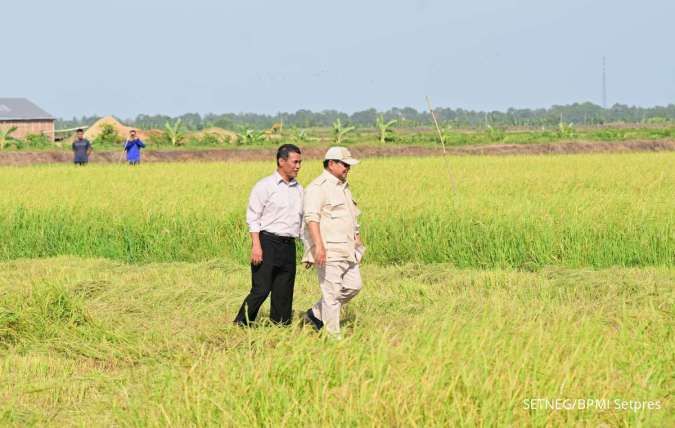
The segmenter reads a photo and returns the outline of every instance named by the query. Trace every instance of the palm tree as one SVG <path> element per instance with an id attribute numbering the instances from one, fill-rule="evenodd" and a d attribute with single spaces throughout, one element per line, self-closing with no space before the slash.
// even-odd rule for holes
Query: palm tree
<path id="1" fill-rule="evenodd" d="M 4 150 L 6 144 L 11 141 L 15 141 L 16 140 L 11 134 L 15 132 L 18 128 L 17 129 L 16 125 L 5 130 L 0 129 L 0 150 Z"/>
<path id="2" fill-rule="evenodd" d="M 393 129 L 391 129 L 394 124 L 397 123 L 397 120 L 392 120 L 388 122 L 384 121 L 383 115 L 380 115 L 376 121 L 376 126 L 379 131 L 379 137 L 380 143 L 384 144 L 388 139 L 393 139 L 391 134 L 393 134 Z"/>

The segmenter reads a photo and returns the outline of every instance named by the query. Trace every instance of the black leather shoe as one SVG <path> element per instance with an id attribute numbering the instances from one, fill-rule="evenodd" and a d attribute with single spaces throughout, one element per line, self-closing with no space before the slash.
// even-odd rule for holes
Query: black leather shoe
<path id="1" fill-rule="evenodd" d="M 314 316 L 312 309 L 310 308 L 304 315 L 303 320 L 305 324 L 309 324 L 313 326 L 313 327 L 316 331 L 320 331 L 323 326 L 323 322 Z"/>

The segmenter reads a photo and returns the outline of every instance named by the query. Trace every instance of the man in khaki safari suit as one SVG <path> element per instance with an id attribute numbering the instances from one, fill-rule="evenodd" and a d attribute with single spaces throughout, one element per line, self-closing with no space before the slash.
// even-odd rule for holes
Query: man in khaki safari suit
<path id="1" fill-rule="evenodd" d="M 328 333 L 334 336 L 340 336 L 340 308 L 352 299 L 361 290 L 361 279 L 359 264 L 365 250 L 360 239 L 358 217 L 360 213 L 352 196 L 347 179 L 350 168 L 358 163 L 345 147 L 332 147 L 327 152 L 323 160 L 324 172 L 308 185 L 304 194 L 305 250 L 303 262 L 316 266 L 322 295 L 321 299 L 305 313 L 304 321 L 319 331 L 325 326 Z"/>

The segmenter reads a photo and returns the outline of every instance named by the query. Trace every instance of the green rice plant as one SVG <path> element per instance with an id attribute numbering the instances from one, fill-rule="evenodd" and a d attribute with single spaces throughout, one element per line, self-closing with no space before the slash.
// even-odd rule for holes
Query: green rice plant
<path id="1" fill-rule="evenodd" d="M 546 269 L 536 273 L 497 269 L 485 270 L 460 269 L 444 264 L 363 265 L 363 290 L 343 311 L 344 339 L 331 341 L 298 324 L 300 312 L 314 303 L 320 294 L 315 271 L 299 269 L 294 294 L 296 311 L 292 327 L 284 328 L 268 324 L 268 304 L 263 307 L 256 328 L 240 329 L 230 323 L 250 286 L 250 267 L 220 259 L 199 263 L 166 263 L 131 266 L 109 260 L 62 257 L 44 260 L 21 260 L 0 264 L 0 339 L 12 335 L 0 345 L 0 424 L 12 426 L 300 426 L 308 424 L 322 426 L 672 426 L 673 355 L 672 308 L 675 303 L 674 268 Z M 534 399 L 610 399 L 607 409 L 553 410 L 530 405 Z M 616 409 L 614 399 L 659 402 L 659 409 Z"/>
<path id="2" fill-rule="evenodd" d="M 458 131 L 454 129 L 450 124 L 443 129 L 443 137 L 446 144 L 453 146 L 458 146 L 462 145 L 475 144 L 475 139 L 476 138 L 472 139 L 472 135 L 467 133 Z"/>
<path id="3" fill-rule="evenodd" d="M 596 130 L 589 133 L 588 135 L 591 139 L 605 141 L 623 141 L 626 137 L 626 130 L 623 129 L 607 128 L 606 129 Z"/>
<path id="4" fill-rule="evenodd" d="M 352 190 L 362 210 L 361 224 L 369 255 L 367 263 L 386 265 L 394 263 L 446 263 L 469 268 L 513 268 L 537 270 L 550 265 L 574 267 L 647 266 L 669 266 L 675 264 L 675 154 L 670 153 L 525 157 L 446 157 L 365 159 L 349 173 Z M 133 263 L 211 260 L 222 257 L 245 264 L 250 252 L 244 215 L 249 191 L 258 179 L 270 173 L 273 162 L 147 164 L 141 169 L 92 164 L 89 168 L 78 170 L 62 165 L 0 169 L 0 260 L 71 255 L 108 258 Z M 305 161 L 298 180 L 305 185 L 321 172 L 321 161 Z M 396 181 L 396 193 L 391 191 L 393 177 L 405 177 Z M 129 183 L 144 183 L 129 191 Z"/>

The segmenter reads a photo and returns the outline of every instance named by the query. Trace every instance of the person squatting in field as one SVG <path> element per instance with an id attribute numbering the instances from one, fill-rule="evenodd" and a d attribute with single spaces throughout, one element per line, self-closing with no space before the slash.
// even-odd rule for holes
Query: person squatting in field
<path id="1" fill-rule="evenodd" d="M 275 173 L 257 182 L 250 194 L 246 217 L 252 243 L 251 258 L 252 286 L 249 294 L 244 300 L 233 323 L 246 326 L 255 321 L 260 307 L 271 292 L 271 302 L 270 319 L 275 323 L 286 325 L 291 323 L 293 293 L 296 273 L 296 255 L 295 238 L 300 237 L 303 203 L 303 188 L 296 180 L 302 161 L 300 148 L 291 144 L 285 144 L 279 147 L 276 155 L 277 169 Z"/>
<path id="2" fill-rule="evenodd" d="M 136 134 L 136 130 L 132 129 L 129 134 L 129 137 L 126 142 L 124 148 L 126 155 L 127 161 L 129 165 L 138 165 L 141 160 L 141 149 L 146 147 L 142 140 L 139 139 Z"/>
<path id="3" fill-rule="evenodd" d="M 360 211 L 353 198 L 347 179 L 350 168 L 358 163 L 347 149 L 342 147 L 332 147 L 326 152 L 323 163 L 324 172 L 308 185 L 305 193 L 304 206 L 304 221 L 306 227 L 304 231 L 305 250 L 303 260 L 306 264 L 316 266 L 322 297 L 304 314 L 304 322 L 311 325 L 318 331 L 325 327 L 330 336 L 340 337 L 340 308 L 357 295 L 362 286 L 359 265 L 365 250 L 360 238 L 358 218 Z"/>

